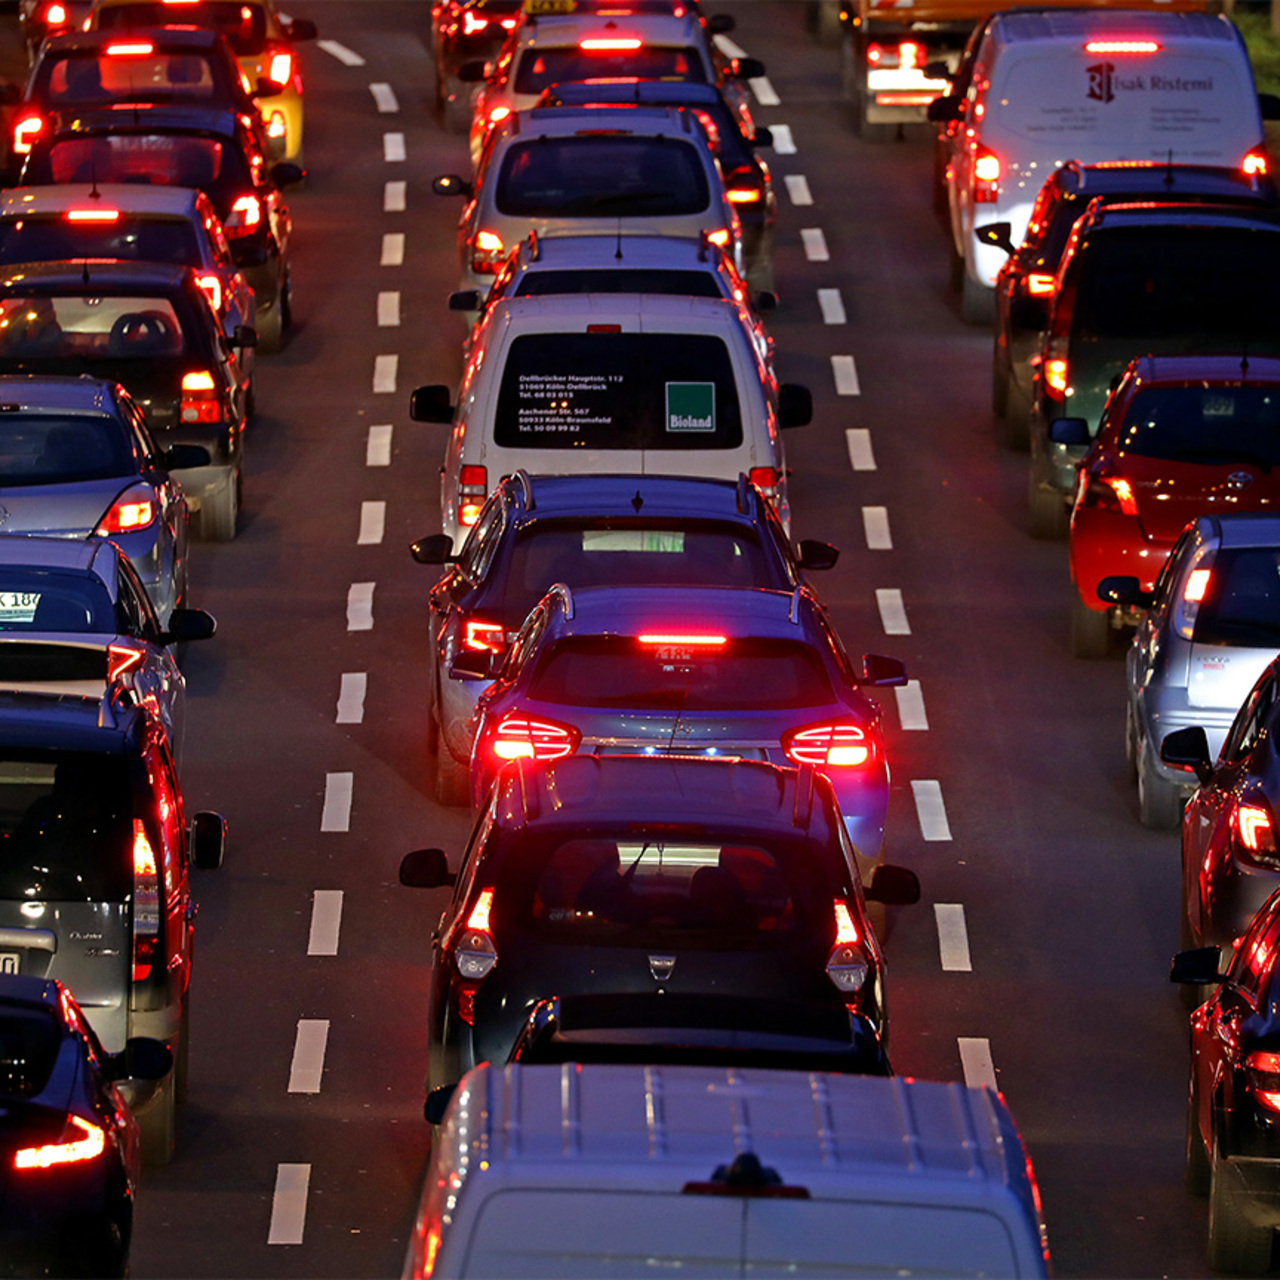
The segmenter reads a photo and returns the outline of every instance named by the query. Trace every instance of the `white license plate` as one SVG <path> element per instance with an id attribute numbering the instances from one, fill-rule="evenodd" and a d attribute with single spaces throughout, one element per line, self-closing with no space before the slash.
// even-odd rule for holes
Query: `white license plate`
<path id="1" fill-rule="evenodd" d="M 20 953 L 12 952 L 0 952 L 0 974 L 16 974 L 20 972 Z"/>

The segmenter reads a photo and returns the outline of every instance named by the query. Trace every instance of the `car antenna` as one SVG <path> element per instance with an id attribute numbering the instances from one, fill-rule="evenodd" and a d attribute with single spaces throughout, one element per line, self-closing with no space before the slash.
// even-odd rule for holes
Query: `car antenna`
<path id="1" fill-rule="evenodd" d="M 642 507 L 644 504 L 644 500 L 638 488 L 631 502 L 631 504 L 636 514 L 639 515 Z"/>

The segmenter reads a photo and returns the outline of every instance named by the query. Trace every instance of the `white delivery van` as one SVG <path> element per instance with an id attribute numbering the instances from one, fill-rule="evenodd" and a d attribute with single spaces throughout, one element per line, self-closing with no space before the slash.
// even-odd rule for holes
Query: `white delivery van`
<path id="1" fill-rule="evenodd" d="M 1049 9 L 995 14 L 987 23 L 974 52 L 971 78 L 965 97 L 939 99 L 930 109 L 930 118 L 939 123 L 955 120 L 947 166 L 947 188 L 954 252 L 963 263 L 963 311 L 967 321 L 989 321 L 994 310 L 994 280 L 1007 255 L 1002 248 L 977 241 L 974 230 L 988 223 L 1008 221 L 1015 245 L 1023 240 L 1035 196 L 1053 170 L 1072 158 L 1082 163 L 1129 160 L 1238 166 L 1253 174 L 1267 171 L 1261 111 L 1245 46 L 1235 26 L 1223 15 L 1115 9 Z"/>
<path id="2" fill-rule="evenodd" d="M 1035 1184 L 1020 1136 L 999 1094 L 961 1085 L 795 1071 L 570 1064 L 559 1066 L 478 1066 L 461 1080 L 436 1137 L 403 1274 L 406 1280 L 451 1277 L 823 1276 L 1003 1277 L 1046 1276 L 1048 1257 Z"/>
<path id="3" fill-rule="evenodd" d="M 670 295 L 586 294 L 508 298 L 491 303 L 474 334 L 455 408 L 445 386 L 420 387 L 413 393 L 410 416 L 419 421 L 453 422 L 442 473 L 442 529 L 459 547 L 488 495 L 502 478 L 522 468 L 532 474 L 666 474 L 733 480 L 744 473 L 764 491 L 789 529 L 784 450 L 778 430 L 807 423 L 812 415 L 812 397 L 804 386 L 777 383 L 759 350 L 750 313 L 731 300 Z"/>

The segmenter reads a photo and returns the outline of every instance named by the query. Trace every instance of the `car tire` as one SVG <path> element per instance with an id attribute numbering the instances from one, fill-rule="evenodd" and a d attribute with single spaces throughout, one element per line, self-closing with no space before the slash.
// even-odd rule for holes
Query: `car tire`
<path id="1" fill-rule="evenodd" d="M 1028 532 L 1034 539 L 1050 541 L 1066 538 L 1069 529 L 1070 515 L 1061 493 L 1039 482 L 1033 469 L 1029 472 L 1028 491 Z"/>
<path id="2" fill-rule="evenodd" d="M 205 541 L 228 542 L 235 539 L 242 488 L 241 473 L 238 467 L 224 485 L 214 493 L 203 497 L 198 515 L 199 536 Z"/>
<path id="3" fill-rule="evenodd" d="M 257 349 L 258 353 L 266 355 L 275 355 L 281 350 L 283 338 L 283 320 L 282 309 L 284 296 L 282 278 L 275 305 L 259 313 L 257 327 L 258 338 Z"/>
<path id="4" fill-rule="evenodd" d="M 461 807 L 469 805 L 471 797 L 469 768 L 456 762 L 441 734 L 435 758 L 436 763 L 434 788 L 436 801 L 445 807 Z"/>
<path id="5" fill-rule="evenodd" d="M 154 1094 L 137 1114 L 140 1132 L 142 1162 L 149 1166 L 164 1166 L 170 1162 L 174 1153 L 176 1122 L 176 1070 L 171 1070 L 158 1085 Z"/>
<path id="6" fill-rule="evenodd" d="M 1074 657 L 1084 659 L 1099 659 L 1105 657 L 1109 651 L 1112 633 L 1110 616 L 1107 612 L 1090 609 L 1083 601 L 1077 591 L 1072 591 L 1070 628 L 1071 652 Z"/>
<path id="7" fill-rule="evenodd" d="M 1270 1268 L 1274 1231 L 1268 1227 L 1259 1227 L 1250 1222 L 1243 1208 L 1244 1195 L 1237 1189 L 1236 1181 L 1227 1171 L 1227 1163 L 1216 1143 L 1211 1165 L 1210 1178 L 1207 1260 L 1213 1270 L 1237 1274 L 1263 1274 Z"/>
<path id="8" fill-rule="evenodd" d="M 1135 781 L 1137 777 L 1137 766 L 1139 750 L 1139 735 L 1135 708 L 1131 699 L 1126 699 L 1124 722 L 1124 746 L 1126 762 L 1130 777 Z"/>
<path id="9" fill-rule="evenodd" d="M 1006 419 L 1008 412 L 1009 390 L 1009 371 L 1007 363 L 1002 357 L 999 343 L 993 343 L 991 397 L 993 414 L 999 419 Z"/>
<path id="10" fill-rule="evenodd" d="M 1177 830 L 1181 825 L 1183 805 L 1180 789 L 1159 775 L 1149 744 L 1144 741 L 1140 744 L 1138 767 L 1138 785 L 1139 817 L 1143 825 L 1153 830 Z"/>
<path id="11" fill-rule="evenodd" d="M 991 325 L 995 317 L 995 295 L 994 290 L 972 279 L 966 268 L 963 277 L 961 287 L 961 316 L 965 323 L 975 325 Z"/>
<path id="12" fill-rule="evenodd" d="M 948 266 L 948 284 L 951 291 L 958 292 L 962 289 L 965 278 L 965 267 L 963 257 L 956 252 L 953 241 L 950 246 Z"/>
<path id="13" fill-rule="evenodd" d="M 1211 1163 L 1198 1129 L 1197 1117 L 1198 1107 L 1198 1091 L 1193 1067 L 1190 1073 L 1185 1138 L 1184 1184 L 1188 1192 L 1201 1198 L 1209 1194 L 1211 1182 Z"/>

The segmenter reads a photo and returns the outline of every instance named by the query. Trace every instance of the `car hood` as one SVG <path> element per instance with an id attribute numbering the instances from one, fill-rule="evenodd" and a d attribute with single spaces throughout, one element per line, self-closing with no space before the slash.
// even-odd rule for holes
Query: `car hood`
<path id="1" fill-rule="evenodd" d="M 114 477 L 109 479 L 52 485 L 22 486 L 0 485 L 0 534 L 37 534 L 75 538 L 89 537 L 117 495 L 137 481 L 137 477 Z"/>

